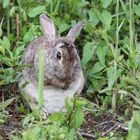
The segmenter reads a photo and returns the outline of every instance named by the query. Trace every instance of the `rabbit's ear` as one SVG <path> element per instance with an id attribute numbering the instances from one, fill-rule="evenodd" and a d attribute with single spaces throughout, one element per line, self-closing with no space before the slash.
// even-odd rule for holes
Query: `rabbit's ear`
<path id="1" fill-rule="evenodd" d="M 76 37 L 78 33 L 79 31 L 80 33 L 80 31 L 84 25 L 85 23 L 85 21 L 80 21 L 82 22 L 79 22 L 72 27 L 68 33 L 67 36 L 72 42 L 74 42 Z"/>
<path id="2" fill-rule="evenodd" d="M 40 23 L 43 29 L 43 31 L 46 37 L 47 37 L 50 42 L 54 41 L 55 40 L 56 32 L 55 26 L 53 21 L 44 14 L 40 15 Z"/>

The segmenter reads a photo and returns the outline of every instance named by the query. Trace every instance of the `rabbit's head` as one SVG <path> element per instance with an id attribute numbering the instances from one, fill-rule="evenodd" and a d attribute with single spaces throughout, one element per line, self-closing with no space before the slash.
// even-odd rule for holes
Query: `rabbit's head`
<path id="1" fill-rule="evenodd" d="M 71 28 L 66 37 L 58 37 L 56 34 L 56 29 L 53 21 L 45 15 L 43 13 L 40 17 L 40 22 L 43 29 L 44 34 L 46 39 L 49 44 L 47 47 L 45 54 L 46 52 L 45 59 L 45 64 L 46 66 L 45 70 L 46 76 L 50 76 L 48 74 L 55 76 L 60 79 L 63 80 L 68 79 L 66 78 L 71 78 L 75 72 L 75 67 L 80 67 L 80 63 L 79 56 L 75 47 L 74 44 L 75 39 L 77 34 L 81 29 L 83 26 L 84 22 L 80 22 L 76 24 Z"/>

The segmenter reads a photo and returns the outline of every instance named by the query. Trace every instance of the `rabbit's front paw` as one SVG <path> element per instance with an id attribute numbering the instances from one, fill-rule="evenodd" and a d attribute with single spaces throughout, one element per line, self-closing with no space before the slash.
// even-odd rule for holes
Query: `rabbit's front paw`
<path id="1" fill-rule="evenodd" d="M 51 79 L 47 80 L 47 82 L 46 83 L 50 85 L 52 85 L 56 87 L 61 88 L 63 89 L 65 86 L 65 85 L 64 81 L 60 80 L 56 78 Z"/>

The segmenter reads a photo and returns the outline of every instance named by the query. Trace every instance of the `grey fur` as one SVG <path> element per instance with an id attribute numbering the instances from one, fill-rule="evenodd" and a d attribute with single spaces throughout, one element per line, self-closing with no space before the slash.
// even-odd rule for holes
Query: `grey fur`
<path id="1" fill-rule="evenodd" d="M 54 31 L 56 30 L 54 25 L 53 21 L 43 14 L 43 15 L 40 16 L 41 25 L 43 26 L 45 36 L 35 39 L 27 48 L 22 58 L 22 63 L 25 64 L 32 64 L 32 66 L 28 68 L 23 71 L 23 75 L 25 76 L 27 80 L 32 81 L 35 83 L 36 83 L 38 79 L 39 67 L 39 54 L 41 47 L 44 47 L 45 59 L 45 63 L 44 70 L 45 74 L 44 80 L 44 84 L 53 84 L 48 82 L 55 78 L 59 81 L 65 83 L 68 79 L 69 78 L 69 82 L 67 86 L 72 82 L 71 80 L 74 79 L 75 79 L 75 72 L 80 71 L 82 71 L 80 64 L 80 60 L 76 48 L 73 48 L 76 50 L 74 51 L 76 54 L 75 59 L 73 65 L 69 66 L 69 68 L 66 68 L 62 63 L 62 65 L 57 63 L 54 59 L 55 55 L 54 54 L 56 50 L 61 48 L 57 47 L 59 48 L 55 47 L 59 44 L 63 44 L 65 43 L 70 44 L 74 46 L 73 43 L 74 40 L 77 32 L 82 29 L 83 23 L 84 22 L 80 22 L 78 23 L 73 27 L 72 27 L 67 36 L 68 37 L 62 37 L 56 38 Z M 67 78 L 66 73 L 70 73 L 67 75 L 71 75 L 71 79 L 70 81 L 70 77 L 68 77 Z M 51 24 L 48 26 L 52 28 L 50 29 L 46 29 L 48 24 Z M 54 33 L 50 33 L 51 30 Z M 68 66 L 68 62 L 66 65 Z M 69 52 L 66 53 L 69 54 Z M 68 56 L 63 56 L 66 57 Z M 64 88 L 66 87 L 61 87 Z"/>

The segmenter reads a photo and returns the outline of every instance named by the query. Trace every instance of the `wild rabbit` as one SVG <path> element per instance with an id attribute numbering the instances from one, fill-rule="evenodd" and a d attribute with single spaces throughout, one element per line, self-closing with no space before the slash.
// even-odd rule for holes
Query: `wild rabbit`
<path id="1" fill-rule="evenodd" d="M 80 63 L 80 59 L 76 49 L 74 45 L 74 41 L 76 37 L 78 31 L 80 31 L 83 26 L 84 22 L 80 22 L 73 26 L 70 30 L 66 37 L 60 37 L 56 35 L 56 30 L 55 26 L 53 22 L 50 18 L 43 14 L 41 15 L 40 16 L 40 22 L 43 29 L 44 35 L 44 36 L 36 39 L 28 46 L 23 55 L 22 60 L 22 64 L 31 64 L 33 65 L 23 70 L 21 79 L 19 82 L 19 88 L 20 86 L 22 92 L 28 96 L 30 97 L 31 103 L 30 101 L 31 106 L 38 106 L 38 87 L 39 65 L 39 54 L 41 47 L 42 49 L 43 46 L 45 59 L 44 60 L 44 86 L 43 90 L 44 102 L 44 110 L 47 114 L 51 114 L 58 111 L 65 110 L 65 98 L 66 100 L 67 96 L 70 101 L 75 93 L 80 93 L 83 87 L 84 83 L 84 78 L 82 70 Z M 21 86 L 26 82 L 30 82 L 25 87 Z"/>

